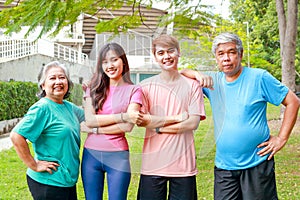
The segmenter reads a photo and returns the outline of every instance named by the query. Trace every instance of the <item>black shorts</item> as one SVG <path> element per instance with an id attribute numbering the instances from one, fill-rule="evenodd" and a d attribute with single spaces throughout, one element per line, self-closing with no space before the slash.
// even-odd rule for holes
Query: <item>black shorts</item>
<path id="1" fill-rule="evenodd" d="M 267 160 L 257 166 L 248 169 L 240 170 L 225 170 L 215 167 L 214 172 L 214 199 L 217 200 L 273 200 L 278 200 L 277 193 L 275 175 L 275 169 L 274 158 L 269 161 Z"/>
<path id="2" fill-rule="evenodd" d="M 167 200 L 165 199 L 172 200 L 197 200 L 196 180 L 196 176 L 182 177 L 169 177 L 145 175 L 141 175 L 140 180 L 137 199 L 140 200 Z M 169 192 L 167 191 L 169 187 Z"/>
<path id="3" fill-rule="evenodd" d="M 27 175 L 27 181 L 29 188 L 30 191 L 34 200 L 77 200 L 77 198 L 76 185 L 72 187 L 60 187 L 43 184 L 36 181 L 31 178 Z"/>

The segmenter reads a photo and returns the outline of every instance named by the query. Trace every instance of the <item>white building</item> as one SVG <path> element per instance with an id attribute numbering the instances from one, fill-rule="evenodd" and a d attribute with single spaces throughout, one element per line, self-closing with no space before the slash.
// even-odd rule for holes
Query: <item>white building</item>
<path id="1" fill-rule="evenodd" d="M 141 14 L 146 17 L 142 25 L 133 30 L 129 30 L 127 34 L 122 33 L 116 37 L 111 38 L 112 34 L 108 33 L 96 34 L 95 26 L 99 20 L 108 20 L 117 16 L 130 15 L 132 7 L 126 5 L 118 10 L 111 11 L 109 10 L 102 10 L 95 16 L 91 16 L 87 14 L 82 14 L 78 17 L 78 21 L 71 26 L 65 27 L 54 39 L 45 35 L 40 39 L 36 40 L 42 27 L 38 28 L 25 39 L 24 36 L 29 27 L 23 27 L 19 33 L 13 33 L 8 36 L 3 34 L 4 30 L 0 30 L 0 80 L 8 80 L 12 79 L 20 81 L 36 81 L 37 72 L 41 65 L 45 64 L 53 60 L 60 60 L 65 63 L 70 69 L 71 77 L 75 79 L 74 82 L 79 82 L 83 79 L 88 79 L 93 71 L 97 58 L 97 53 L 103 44 L 113 41 L 119 43 L 124 49 L 127 55 L 130 64 L 132 80 L 136 83 L 148 77 L 158 73 L 160 70 L 153 61 L 151 54 L 151 42 L 154 37 L 162 33 L 166 33 L 166 27 L 159 27 L 159 22 L 161 16 L 167 14 L 167 12 L 159 9 L 149 9 L 145 7 L 140 8 Z M 0 11 L 10 6 L 3 5 L 5 1 L 0 1 Z"/>

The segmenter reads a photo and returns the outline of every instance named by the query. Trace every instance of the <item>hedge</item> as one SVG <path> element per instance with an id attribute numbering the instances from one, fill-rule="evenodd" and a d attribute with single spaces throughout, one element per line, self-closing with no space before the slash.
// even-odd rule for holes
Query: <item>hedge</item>
<path id="1" fill-rule="evenodd" d="M 4 82 L 0 81 L 0 121 L 23 117 L 31 105 L 38 101 L 36 94 L 38 92 L 38 88 L 37 83 L 27 82 L 20 82 L 16 81 Z M 80 84 L 74 84 L 74 88 L 71 91 L 71 96 L 67 99 L 79 106 L 81 105 L 82 101 L 82 90 Z"/>

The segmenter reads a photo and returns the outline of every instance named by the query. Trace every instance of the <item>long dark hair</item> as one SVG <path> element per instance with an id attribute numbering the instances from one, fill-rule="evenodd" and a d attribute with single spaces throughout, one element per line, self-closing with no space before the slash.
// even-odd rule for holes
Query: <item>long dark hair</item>
<path id="1" fill-rule="evenodd" d="M 124 50 L 119 44 L 115 43 L 108 43 L 101 48 L 99 53 L 99 57 L 97 63 L 96 70 L 91 80 L 90 84 L 91 92 L 91 96 L 93 100 L 93 105 L 96 111 L 100 109 L 101 110 L 104 103 L 107 97 L 107 96 L 109 89 L 110 78 L 105 74 L 102 67 L 102 63 L 105 58 L 107 54 L 110 50 L 115 52 L 117 56 L 122 59 L 123 63 L 123 68 L 122 77 L 124 81 L 125 82 L 130 84 L 134 84 L 133 83 L 130 78 L 130 71 L 128 61 Z"/>

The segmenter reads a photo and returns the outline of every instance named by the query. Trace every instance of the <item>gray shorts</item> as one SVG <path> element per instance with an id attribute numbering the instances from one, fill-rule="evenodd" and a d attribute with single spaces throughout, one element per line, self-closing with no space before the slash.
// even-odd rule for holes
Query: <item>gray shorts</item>
<path id="1" fill-rule="evenodd" d="M 257 166 L 247 169 L 239 170 L 225 170 L 215 167 L 214 172 L 214 199 L 217 200 L 254 200 L 252 199 L 261 200 L 278 200 L 276 185 L 275 174 L 275 165 L 273 157 L 270 161 L 266 160 Z"/>

